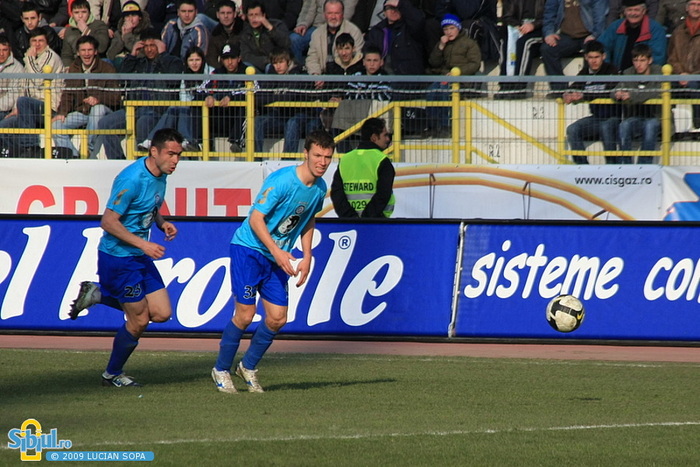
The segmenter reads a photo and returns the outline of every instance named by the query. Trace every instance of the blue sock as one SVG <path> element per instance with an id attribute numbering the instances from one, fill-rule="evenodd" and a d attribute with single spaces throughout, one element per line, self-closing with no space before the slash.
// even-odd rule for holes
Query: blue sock
<path id="1" fill-rule="evenodd" d="M 103 295 L 101 300 L 100 303 L 102 304 L 118 310 L 122 310 L 123 312 L 123 309 L 120 302 L 115 298 L 110 296 L 107 296 Z"/>
<path id="2" fill-rule="evenodd" d="M 277 333 L 269 330 L 263 320 L 258 326 L 253 336 L 248 350 L 245 354 L 242 361 L 245 368 L 250 370 L 254 370 L 261 359 L 272 343 Z"/>
<path id="3" fill-rule="evenodd" d="M 217 371 L 230 371 L 233 364 L 234 358 L 240 344 L 244 331 L 240 329 L 230 320 L 224 329 L 220 343 L 220 351 L 215 366 Z"/>
<path id="4" fill-rule="evenodd" d="M 100 283 L 94 282 L 99 286 L 101 294 L 101 298 L 100 303 L 101 304 L 123 311 L 123 308 L 121 304 L 117 299 L 113 297 L 108 295 L 103 288 Z"/>
<path id="5" fill-rule="evenodd" d="M 114 339 L 112 353 L 106 369 L 106 372 L 112 375 L 118 375 L 122 373 L 124 365 L 138 344 L 138 338 L 134 337 L 126 328 L 126 323 L 118 331 Z"/>

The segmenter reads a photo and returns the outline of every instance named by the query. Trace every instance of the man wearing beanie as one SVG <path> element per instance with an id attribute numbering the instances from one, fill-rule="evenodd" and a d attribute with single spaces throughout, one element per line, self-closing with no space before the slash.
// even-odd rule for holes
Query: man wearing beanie
<path id="1" fill-rule="evenodd" d="M 482 60 L 486 62 L 500 62 L 501 43 L 501 35 L 497 26 L 498 19 L 497 8 L 498 0 L 435 0 L 435 19 L 442 19 L 447 14 L 452 14 L 459 18 L 467 36 L 476 41 L 482 54 Z M 428 35 L 428 41 L 434 40 L 430 31 L 436 20 L 432 20 L 427 23 Z"/>
<path id="2" fill-rule="evenodd" d="M 632 60 L 631 49 L 638 44 L 647 44 L 651 49 L 654 63 L 658 65 L 666 64 L 666 37 L 665 28 L 648 16 L 645 0 L 623 0 L 624 17 L 612 23 L 600 37 L 600 41 L 605 45 L 607 60 L 621 70 L 626 70 L 632 66 Z"/>
<path id="3" fill-rule="evenodd" d="M 543 32 L 544 42 L 541 46 L 541 56 L 547 74 L 553 76 L 563 75 L 562 58 L 578 55 L 584 44 L 599 37 L 604 30 L 608 4 L 608 0 L 581 0 L 577 1 L 555 0 L 546 0 L 543 19 Z M 553 93 L 547 97 L 559 97 L 559 93 L 566 88 L 567 84 L 563 82 L 549 83 Z"/>
<path id="4" fill-rule="evenodd" d="M 453 67 L 459 67 L 462 76 L 476 75 L 481 65 L 481 52 L 476 41 L 468 37 L 462 26 L 460 18 L 451 14 L 445 14 L 441 22 L 444 34 L 429 56 L 429 72 L 436 75 L 448 75 Z M 427 107 L 428 126 L 424 131 L 425 136 L 429 137 L 444 138 L 451 136 L 450 125 L 450 110 L 445 107 Z M 428 101 L 445 101 L 451 98 L 449 90 L 451 84 L 436 82 L 429 87 Z"/>

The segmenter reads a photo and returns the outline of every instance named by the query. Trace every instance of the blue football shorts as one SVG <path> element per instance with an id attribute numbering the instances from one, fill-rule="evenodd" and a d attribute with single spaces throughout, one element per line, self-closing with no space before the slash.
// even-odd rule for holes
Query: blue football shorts
<path id="1" fill-rule="evenodd" d="M 276 264 L 257 251 L 242 245 L 230 244 L 231 270 L 231 282 L 233 295 L 236 302 L 249 305 L 255 304 L 257 292 L 265 300 L 273 304 L 281 306 L 288 306 L 288 282 L 289 276 Z"/>
<path id="2" fill-rule="evenodd" d="M 121 303 L 137 302 L 142 300 L 149 294 L 165 287 L 161 276 L 151 258 L 146 255 L 123 257 L 114 256 L 98 250 L 98 273 L 102 290 Z"/>

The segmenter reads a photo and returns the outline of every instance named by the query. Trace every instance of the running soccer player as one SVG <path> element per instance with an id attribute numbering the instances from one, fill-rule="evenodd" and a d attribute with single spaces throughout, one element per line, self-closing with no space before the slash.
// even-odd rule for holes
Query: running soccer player
<path id="1" fill-rule="evenodd" d="M 106 208 L 101 220 L 101 226 L 104 230 L 98 249 L 98 273 L 101 283 L 82 282 L 78 296 L 71 306 L 69 317 L 75 320 L 81 311 L 97 303 L 101 303 L 124 311 L 127 321 L 117 332 L 108 364 L 102 376 L 102 384 L 108 387 L 142 386 L 123 372 L 123 367 L 138 343 L 149 322 L 165 322 L 171 317 L 171 303 L 162 279 L 153 261 L 164 257 L 165 247 L 150 240 L 150 231 L 153 223 L 164 232 L 166 241 L 172 240 L 177 235 L 177 228 L 161 216 L 160 209 L 164 199 L 167 177 L 176 169 L 182 149 L 183 136 L 175 130 L 165 128 L 156 132 L 149 149 L 149 154 L 126 167 L 115 178 Z"/>
<path id="2" fill-rule="evenodd" d="M 249 348 L 236 368 L 236 374 L 244 380 L 249 392 L 264 392 L 257 379 L 257 366 L 278 332 L 286 324 L 288 307 L 288 283 L 290 275 L 296 277 L 296 287 L 304 284 L 310 272 L 312 255 L 311 248 L 315 222 L 314 216 L 321 210 L 328 187 L 322 177 L 331 163 L 335 145 L 332 135 L 323 130 L 316 130 L 307 136 L 304 147 L 304 160 L 300 165 L 281 168 L 266 178 L 245 221 L 235 232 L 230 245 L 232 289 L 235 303 L 234 315 L 223 331 L 218 358 L 212 372 L 212 377 L 219 392 L 236 393 L 230 373 L 243 333 L 251 323 L 256 312 L 256 295 L 260 293 L 266 317 L 260 322 L 251 340 Z M 300 236 L 303 256 L 295 268 L 291 251 Z"/>

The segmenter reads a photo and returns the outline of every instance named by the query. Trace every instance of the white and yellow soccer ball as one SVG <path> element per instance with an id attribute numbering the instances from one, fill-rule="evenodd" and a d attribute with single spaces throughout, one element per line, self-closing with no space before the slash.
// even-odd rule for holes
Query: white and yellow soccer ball
<path id="1" fill-rule="evenodd" d="M 585 317 L 585 311 L 584 306 L 579 299 L 571 295 L 560 295 L 549 302 L 546 309 L 546 318 L 551 327 L 557 331 L 565 333 L 571 332 L 579 328 Z"/>

